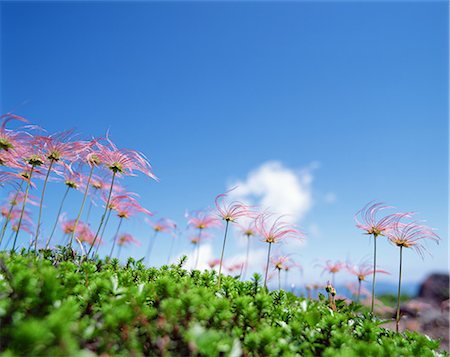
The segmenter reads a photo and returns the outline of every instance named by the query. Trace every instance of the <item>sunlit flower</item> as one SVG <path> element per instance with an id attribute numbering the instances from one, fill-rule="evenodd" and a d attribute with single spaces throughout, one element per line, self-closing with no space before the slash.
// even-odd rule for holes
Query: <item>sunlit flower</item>
<path id="1" fill-rule="evenodd" d="M 268 269 L 270 260 L 270 256 L 271 248 L 272 244 L 277 243 L 285 239 L 303 239 L 303 233 L 297 229 L 295 225 L 284 221 L 282 221 L 283 215 L 270 222 L 272 215 L 268 213 L 262 213 L 256 218 L 255 223 L 256 230 L 261 237 L 262 237 L 263 241 L 269 244 L 264 283 L 265 289 L 267 286 Z"/>
<path id="2" fill-rule="evenodd" d="M 399 267 L 399 279 L 397 299 L 396 328 L 397 333 L 398 332 L 400 319 L 400 297 L 401 291 L 402 269 L 402 264 L 403 248 L 412 248 L 423 258 L 424 252 L 427 252 L 424 243 L 429 240 L 439 243 L 440 237 L 436 234 L 432 228 L 416 223 L 418 222 L 402 223 L 399 218 L 390 230 L 386 234 L 389 241 L 400 248 Z"/>
<path id="3" fill-rule="evenodd" d="M 120 235 L 118 239 L 118 243 L 116 243 L 120 246 L 122 246 L 126 244 L 134 244 L 138 246 L 140 245 L 140 242 L 134 238 L 131 234 L 127 233 L 124 233 Z"/>
<path id="4" fill-rule="evenodd" d="M 373 269 L 372 264 L 366 261 L 364 261 L 357 265 L 349 263 L 348 262 L 345 266 L 346 270 L 351 274 L 357 277 L 358 281 L 365 281 L 367 276 L 372 275 L 373 273 Z M 376 273 L 390 274 L 386 271 L 381 269 L 376 269 Z"/>
<path id="5" fill-rule="evenodd" d="M 433 229 L 415 222 L 407 223 L 402 223 L 398 221 L 393 225 L 392 229 L 387 232 L 386 235 L 390 242 L 399 247 L 408 248 L 412 248 L 422 257 L 427 250 L 423 244 L 426 240 L 430 240 L 439 243 L 440 237 L 435 233 Z"/>
<path id="6" fill-rule="evenodd" d="M 58 133 L 47 136 L 37 136 L 34 138 L 35 142 L 40 142 L 40 146 L 41 144 L 47 160 L 55 162 L 59 162 L 61 160 L 65 160 L 69 162 L 73 162 L 79 158 L 80 153 L 84 151 L 86 148 L 87 143 L 83 141 L 77 141 L 72 139 L 74 135 L 73 130 L 70 130 Z"/>
<path id="7" fill-rule="evenodd" d="M 371 202 L 358 211 L 355 216 L 356 226 L 366 232 L 366 234 L 377 236 L 382 235 L 392 228 L 393 224 L 397 221 L 399 217 L 404 216 L 409 214 L 401 213 L 396 213 L 387 215 L 379 219 L 377 216 L 382 210 L 389 209 L 393 208 L 382 203 L 373 203 Z"/>
<path id="8" fill-rule="evenodd" d="M 26 140 L 30 137 L 26 133 L 22 131 L 10 130 L 6 128 L 7 123 L 13 120 L 16 120 L 25 123 L 29 122 L 24 118 L 10 113 L 0 116 L 2 123 L 0 127 L 0 150 L 8 152 L 14 151 L 21 151 L 23 146 L 26 144 Z"/>
<path id="9" fill-rule="evenodd" d="M 258 215 L 255 221 L 255 227 L 257 232 L 262 238 L 264 242 L 272 244 L 273 243 L 277 243 L 283 240 L 291 238 L 303 240 L 304 235 L 295 225 L 282 220 L 283 216 L 277 217 L 271 224 L 270 221 L 272 215 L 265 213 Z"/>
<path id="10" fill-rule="evenodd" d="M 236 201 L 229 203 L 224 202 L 224 200 L 228 195 L 231 190 L 230 190 L 225 193 L 219 195 L 215 199 L 215 205 L 219 215 L 222 219 L 226 221 L 235 222 L 238 218 L 245 217 L 249 217 L 255 214 L 250 210 L 250 207 L 240 202 Z"/>
<path id="11" fill-rule="evenodd" d="M 374 241 L 373 266 L 372 293 L 371 313 L 374 309 L 375 297 L 375 280 L 376 276 L 377 252 L 377 237 L 385 235 L 388 231 L 392 229 L 395 222 L 402 218 L 411 216 L 413 213 L 396 213 L 387 215 L 381 218 L 376 217 L 379 213 L 379 212 L 392 207 L 384 205 L 383 203 L 376 203 L 370 202 L 359 211 L 355 215 L 356 226 L 364 231 L 369 235 L 373 235 Z"/>
<path id="12" fill-rule="evenodd" d="M 219 265 L 220 263 L 220 259 L 216 258 L 208 261 L 208 266 L 212 269 Z"/>
<path id="13" fill-rule="evenodd" d="M 200 210 L 201 211 L 194 211 L 185 215 L 188 219 L 188 226 L 201 230 L 209 228 L 218 227 L 222 226 L 220 220 L 209 212 Z"/>
<path id="14" fill-rule="evenodd" d="M 169 219 L 165 218 L 160 218 L 159 220 L 153 221 L 147 220 L 147 221 L 156 233 L 157 232 L 161 232 L 168 233 L 172 235 L 175 233 L 175 228 L 176 230 L 177 226 L 175 222 Z"/>
<path id="15" fill-rule="evenodd" d="M 98 142 L 96 144 L 98 151 L 96 155 L 99 160 L 103 165 L 114 173 L 133 176 L 135 171 L 141 172 L 147 176 L 156 180 L 157 178 L 152 171 L 152 168 L 146 157 L 143 154 L 133 150 L 123 149 L 118 149 L 116 145 L 107 137 L 107 145 L 103 145 Z"/>

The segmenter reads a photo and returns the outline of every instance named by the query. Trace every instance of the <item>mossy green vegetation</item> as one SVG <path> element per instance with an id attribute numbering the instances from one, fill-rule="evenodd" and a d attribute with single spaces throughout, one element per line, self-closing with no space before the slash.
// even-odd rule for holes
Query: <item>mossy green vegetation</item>
<path id="1" fill-rule="evenodd" d="M 0 253 L 0 350 L 4 356 L 32 355 L 65 356 L 88 356 L 92 354 L 122 355 L 201 356 L 389 356 L 439 356 L 439 342 L 413 332 L 396 333 L 380 327 L 382 321 L 362 311 L 360 305 L 337 300 L 337 311 L 332 311 L 325 296 L 321 295 L 319 300 L 302 299 L 286 291 L 265 291 L 260 275 L 254 275 L 251 281 L 242 282 L 235 278 L 224 276 L 219 290 L 217 286 L 217 273 L 213 271 L 188 271 L 183 268 L 183 259 L 179 264 L 148 269 L 142 262 L 129 258 L 127 264 L 120 266 L 118 260 L 84 260 L 65 248 L 57 251 L 41 251 L 38 258 L 32 253 L 12 254 Z"/>

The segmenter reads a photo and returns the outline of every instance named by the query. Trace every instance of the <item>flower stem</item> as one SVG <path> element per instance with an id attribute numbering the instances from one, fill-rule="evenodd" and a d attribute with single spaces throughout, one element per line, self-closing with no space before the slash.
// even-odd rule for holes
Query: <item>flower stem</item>
<path id="1" fill-rule="evenodd" d="M 90 214 L 92 207 L 93 203 L 91 199 L 90 202 L 87 213 L 86 220 L 86 224 L 88 224 L 90 216 Z"/>
<path id="2" fill-rule="evenodd" d="M 270 242 L 269 241 L 269 245 L 267 259 L 265 274 L 264 284 L 264 288 L 267 289 L 267 284 L 268 270 L 270 261 L 270 257 L 271 247 L 272 243 Z"/>
<path id="3" fill-rule="evenodd" d="M 75 235 L 77 226 L 83 211 L 84 206 L 89 189 L 90 182 L 92 177 L 94 166 L 91 166 L 91 167 L 85 191 L 80 209 L 80 210 L 77 217 L 75 222 L 74 227 L 70 240 L 69 244 L 69 248 L 71 248 L 74 236 Z M 114 180 L 114 173 L 113 175 L 113 182 Z M 112 184 L 111 186 L 111 191 L 112 189 Z"/>
<path id="4" fill-rule="evenodd" d="M 400 254 L 399 273 L 399 282 L 398 286 L 397 303 L 396 323 L 396 332 L 399 332 L 400 312 L 400 299 L 401 289 L 402 269 L 402 250 L 403 246 L 400 246 Z"/>
<path id="5" fill-rule="evenodd" d="M 112 210 L 111 207 L 108 211 L 105 223 L 104 223 L 101 234 L 100 235 L 100 241 L 97 245 L 93 254 L 94 257 L 96 254 L 97 256 L 100 245 L 100 244 L 103 239 L 105 232 L 106 227 L 109 221 L 111 214 Z"/>
<path id="6" fill-rule="evenodd" d="M 278 290 L 281 290 L 281 269 L 278 269 Z"/>
<path id="7" fill-rule="evenodd" d="M 242 282 L 244 280 L 246 272 L 247 272 L 248 262 L 249 255 L 250 241 L 250 237 L 251 236 L 247 235 L 247 243 L 246 254 L 246 258 L 244 263 L 241 269 L 241 274 L 240 274 Z"/>
<path id="8" fill-rule="evenodd" d="M 358 279 L 358 289 L 357 298 L 357 302 L 359 302 L 360 301 L 361 287 L 362 282 L 361 279 Z"/>
<path id="9" fill-rule="evenodd" d="M 122 245 L 119 245 L 118 252 L 117 260 L 118 259 L 119 261 L 121 253 Z"/>
<path id="10" fill-rule="evenodd" d="M 13 201 L 10 206 L 10 208 L 8 212 L 8 215 L 5 219 L 2 229 L 0 237 L 0 246 L 2 242 L 6 231 L 7 226 L 10 221 L 10 217 L 15 205 L 14 203 L 15 203 L 21 191 L 23 183 L 23 181 L 21 181 L 20 185 L 13 199 Z"/>
<path id="11" fill-rule="evenodd" d="M 167 265 L 169 265 L 171 258 L 173 250 L 175 239 L 175 238 L 176 237 L 172 236 L 171 244 L 170 247 L 167 261 Z"/>
<path id="12" fill-rule="evenodd" d="M 201 239 L 202 230 L 203 229 L 199 228 L 198 242 L 196 252 L 196 259 L 194 269 L 197 269 L 198 265 L 199 257 L 200 253 L 200 249 Z"/>
<path id="13" fill-rule="evenodd" d="M 39 236 L 42 213 L 43 204 L 45 195 L 46 188 L 49 176 L 51 172 L 52 167 L 55 161 L 51 158 L 50 162 L 44 182 L 42 190 L 39 209 L 38 218 L 35 236 L 34 241 L 35 254 L 37 254 L 37 244 Z"/>
<path id="14" fill-rule="evenodd" d="M 67 186 L 67 188 L 64 194 L 60 204 L 59 208 L 54 225 L 52 229 L 52 231 L 46 243 L 45 249 L 48 249 L 50 242 L 53 236 L 57 226 L 65 200 L 67 196 L 70 189 L 70 186 Z"/>
<path id="15" fill-rule="evenodd" d="M 150 259 L 154 243 L 156 239 L 158 233 L 159 232 L 155 230 L 154 236 L 153 237 L 150 241 L 148 247 L 146 255 L 147 259 L 147 265 L 149 265 L 150 261 Z"/>
<path id="16" fill-rule="evenodd" d="M 376 248 L 377 236 L 378 235 L 374 234 L 374 255 L 373 272 L 372 287 L 371 306 L 371 312 L 372 314 L 374 310 L 375 292 L 375 287 L 376 269 Z"/>
<path id="17" fill-rule="evenodd" d="M 108 196 L 105 207 L 105 210 L 101 218 L 101 220 L 95 236 L 93 240 L 92 244 L 86 256 L 89 257 L 90 254 L 93 248 L 94 247 L 99 234 L 104 221 L 105 217 L 107 213 L 113 189 L 116 174 L 117 173 L 113 171 L 111 183 Z"/>
<path id="18" fill-rule="evenodd" d="M 16 233 L 14 239 L 13 243 L 12 252 L 15 252 L 15 247 L 17 239 L 20 229 L 26 204 L 27 198 L 28 198 L 29 188 L 31 184 L 31 180 L 34 168 L 34 166 L 32 166 L 30 172 L 26 188 L 25 195 L 23 201 L 22 208 L 18 224 Z"/>
<path id="19" fill-rule="evenodd" d="M 123 217 L 121 217 L 119 221 L 119 223 L 115 234 L 113 238 L 113 243 L 109 256 L 110 260 L 112 257 L 116 242 L 118 238 L 119 231 L 123 220 Z"/>
<path id="20" fill-rule="evenodd" d="M 221 274 L 223 263 L 223 259 L 226 242 L 228 228 L 229 224 L 229 220 L 226 220 L 226 224 L 224 237 L 222 249 L 220 261 L 218 277 L 218 287 L 220 290 L 221 282 Z"/>

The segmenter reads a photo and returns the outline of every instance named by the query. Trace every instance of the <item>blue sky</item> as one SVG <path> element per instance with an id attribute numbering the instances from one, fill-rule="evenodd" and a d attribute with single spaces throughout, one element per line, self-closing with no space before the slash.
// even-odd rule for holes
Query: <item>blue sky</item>
<path id="1" fill-rule="evenodd" d="M 289 197 L 291 190 L 301 189 L 296 220 L 308 234 L 306 246 L 293 248 L 306 269 L 302 280 L 319 280 L 320 269 L 312 268 L 316 259 L 352 259 L 356 261 L 371 254 L 371 241 L 354 227 L 353 214 L 370 200 L 381 200 L 404 210 L 421 212 L 418 217 L 439 230 L 442 240 L 441 246 L 428 246 L 434 257 L 422 260 L 411 251 L 405 257 L 405 280 L 414 281 L 435 270 L 447 271 L 448 120 L 448 3 L 438 2 L 284 2 L 113 2 L 1 2 L 1 113 L 12 111 L 53 132 L 74 127 L 86 135 L 103 135 L 108 128 L 116 145 L 142 151 L 148 156 L 160 181 L 156 183 L 142 177 L 125 179 L 127 186 L 140 194 L 142 204 L 160 216 L 172 217 L 184 227 L 184 211 L 213 205 L 214 197 L 235 183 L 267 182 L 280 173 L 288 177 L 286 185 L 268 184 L 264 188 Z M 380 266 L 392 272 L 392 281 L 397 273 L 397 249 L 384 242 L 380 247 Z M 139 219 L 125 223 L 124 229 L 136 235 L 146 246 L 149 233 Z M 54 184 L 49 186 L 47 203 L 49 213 L 55 210 L 64 189 Z M 234 257 L 243 250 L 237 236 L 227 247 L 226 257 Z M 165 263 L 168 241 L 161 238 L 160 253 L 155 254 L 156 264 Z M 222 234 L 219 230 L 207 245 L 217 257 Z M 178 242 L 178 252 L 191 252 L 185 235 Z M 258 265 L 264 244 L 255 242 L 254 262 Z M 73 195 L 73 205 L 78 206 L 82 195 Z M 142 248 L 127 251 L 137 257 Z M 282 209 L 285 199 L 275 203 Z M 342 273 L 342 281 L 350 278 Z"/>

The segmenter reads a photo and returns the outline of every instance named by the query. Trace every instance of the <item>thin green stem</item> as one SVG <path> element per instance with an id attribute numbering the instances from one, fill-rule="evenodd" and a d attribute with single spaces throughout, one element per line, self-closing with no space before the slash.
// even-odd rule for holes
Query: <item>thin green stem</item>
<path id="1" fill-rule="evenodd" d="M 120 217 L 118 226 L 115 234 L 113 238 L 113 243 L 109 256 L 110 260 L 112 257 L 116 242 L 118 238 L 119 231 L 123 220 L 123 217 Z"/>
<path id="2" fill-rule="evenodd" d="M 371 312 L 372 314 L 374 310 L 375 292 L 375 288 L 376 270 L 376 257 L 377 259 L 376 252 L 376 248 L 377 236 L 378 235 L 374 234 L 374 255 L 373 272 L 372 287 L 371 306 Z"/>
<path id="3" fill-rule="evenodd" d="M 281 290 L 281 269 L 278 269 L 278 290 Z"/>
<path id="4" fill-rule="evenodd" d="M 403 246 L 400 246 L 400 254 L 399 273 L 399 280 L 397 298 L 397 303 L 396 322 L 396 330 L 397 334 L 399 332 L 400 312 L 400 300 L 401 290 L 402 270 L 402 250 Z"/>
<path id="5" fill-rule="evenodd" d="M 50 162 L 44 182 L 42 190 L 39 208 L 38 218 L 35 236 L 34 241 L 35 254 L 37 254 L 37 244 L 39 236 L 43 205 L 45 194 L 47 184 L 52 167 L 55 161 L 51 158 Z"/>
<path id="6" fill-rule="evenodd" d="M 264 284 L 264 288 L 267 289 L 267 284 L 268 270 L 270 261 L 270 257 L 271 247 L 272 243 L 270 242 L 269 241 L 269 245 L 267 258 L 265 274 Z"/>
<path id="7" fill-rule="evenodd" d="M 16 233 L 14 239 L 13 243 L 12 252 L 15 252 L 15 247 L 18 235 L 20 231 L 22 221 L 27 199 L 28 198 L 29 188 L 31 184 L 31 180 L 34 168 L 34 166 L 32 166 L 30 172 L 27 184 L 21 212 L 19 219 Z"/>
<path id="8" fill-rule="evenodd" d="M 92 207 L 93 203 L 91 199 L 90 201 L 87 213 L 86 220 L 86 224 L 88 224 L 89 220 Z"/>
<path id="9" fill-rule="evenodd" d="M 156 239 L 158 232 L 156 229 L 153 237 L 150 241 L 148 247 L 146 255 L 147 265 L 149 265 L 150 261 L 150 259 L 154 243 Z"/>
<path id="10" fill-rule="evenodd" d="M 119 245 L 118 252 L 117 260 L 118 259 L 119 261 L 121 253 L 122 245 Z"/>
<path id="11" fill-rule="evenodd" d="M 85 191 L 80 209 L 74 225 L 74 229 L 71 236 L 69 244 L 69 249 L 70 247 L 71 249 L 74 236 L 75 235 L 77 226 L 83 211 L 84 206 L 89 189 L 90 183 L 92 176 L 94 168 L 94 166 L 91 166 L 91 167 Z M 114 175 L 113 173 L 113 178 L 112 183 L 114 182 Z M 112 184 L 111 186 L 110 194 L 111 194 L 112 188 Z"/>
<path id="12" fill-rule="evenodd" d="M 358 287 L 357 298 L 357 302 L 361 301 L 360 300 L 361 288 L 362 283 L 361 279 L 358 279 Z"/>
<path id="13" fill-rule="evenodd" d="M 198 241 L 196 252 L 196 258 L 195 265 L 194 269 L 197 269 L 198 265 L 199 258 L 200 252 L 201 238 L 202 230 L 203 229 L 199 228 Z"/>
<path id="14" fill-rule="evenodd" d="M 10 221 L 10 217 L 14 208 L 16 200 L 17 200 L 18 196 L 21 191 L 23 184 L 23 180 L 22 180 L 18 189 L 14 197 L 9 209 L 7 217 L 5 217 L 5 220 L 2 229 L 0 237 L 0 246 L 2 242 L 6 231 L 7 226 Z"/>
<path id="15" fill-rule="evenodd" d="M 245 275 L 247 271 L 249 254 L 250 242 L 250 235 L 246 235 L 247 237 L 246 257 L 245 261 L 241 269 L 240 277 L 242 281 L 245 279 Z"/>
<path id="16" fill-rule="evenodd" d="M 172 236 L 171 243 L 170 247 L 167 261 L 167 265 L 171 264 L 170 263 L 171 258 L 173 250 L 175 240 L 175 236 Z"/>
<path id="17" fill-rule="evenodd" d="M 48 249 L 51 240 L 53 236 L 57 226 L 62 210 L 63 206 L 67 196 L 70 189 L 70 186 L 67 186 L 67 188 L 64 194 L 60 204 L 59 208 L 54 225 L 52 229 L 52 231 L 46 243 L 45 249 Z"/>
<path id="18" fill-rule="evenodd" d="M 100 244 L 103 240 L 103 239 L 105 232 L 106 227 L 109 221 L 111 214 L 112 210 L 111 207 L 108 211 L 105 223 L 103 226 L 102 231 L 100 235 L 100 240 L 95 249 L 95 251 L 93 254 L 94 257 L 96 254 L 97 256 L 100 245 Z"/>
<path id="19" fill-rule="evenodd" d="M 222 249 L 221 256 L 219 264 L 218 283 L 218 287 L 220 290 L 221 282 L 221 274 L 223 263 L 223 258 L 225 249 L 227 234 L 229 224 L 229 220 L 226 220 L 226 224 L 224 237 Z"/>
<path id="20" fill-rule="evenodd" d="M 97 239 L 103 224 L 105 217 L 107 213 L 113 189 L 115 178 L 117 173 L 113 171 L 111 183 L 108 196 L 105 207 L 105 210 L 101 218 L 101 220 L 95 236 L 91 246 L 86 256 L 89 257 L 90 254 L 92 250 L 95 245 Z M 86 199 L 84 198 L 83 202 Z"/>

